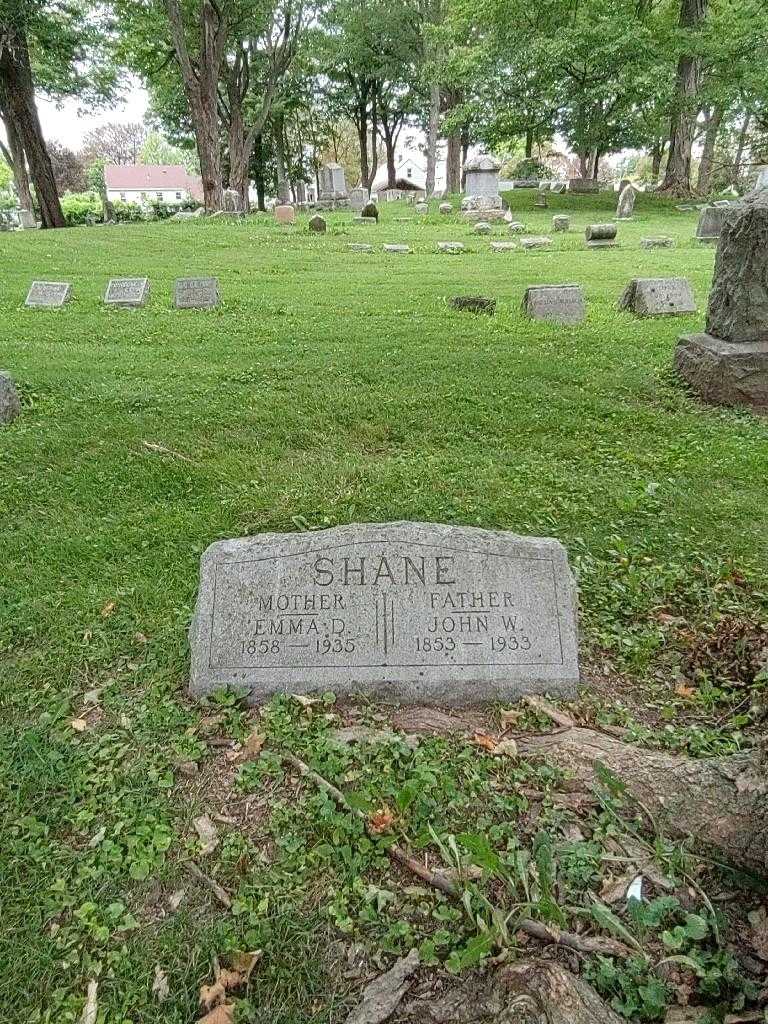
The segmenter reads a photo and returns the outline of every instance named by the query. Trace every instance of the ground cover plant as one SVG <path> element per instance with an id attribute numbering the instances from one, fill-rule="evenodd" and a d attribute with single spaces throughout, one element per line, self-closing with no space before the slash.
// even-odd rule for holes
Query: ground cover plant
<path id="1" fill-rule="evenodd" d="M 509 203 L 533 234 L 547 233 L 553 213 L 570 211 L 573 225 L 548 251 L 496 253 L 459 218 L 388 203 L 377 227 L 353 227 L 348 214 L 331 214 L 326 236 L 276 225 L 270 216 L 4 234 L 0 364 L 12 372 L 23 394 L 23 417 L 1 433 L 0 699 L 2 703 L 3 921 L 0 1003 L 6 1020 L 75 1021 L 82 1015 L 90 982 L 97 981 L 99 1019 L 119 1022 L 195 1020 L 200 989 L 235 952 L 262 951 L 246 985 L 233 992 L 238 1021 L 342 1021 L 366 980 L 416 945 L 421 953 L 420 991 L 435 991 L 490 961 L 540 945 L 518 928 L 521 917 L 626 945 L 632 956 L 590 955 L 584 974 L 618 1013 L 632 1020 L 662 1020 L 669 1005 L 689 1001 L 716 1014 L 759 1012 L 765 989 L 765 896 L 655 829 L 608 774 L 597 791 L 570 793 L 567 778 L 545 761 L 496 751 L 505 738 L 550 730 L 553 723 L 534 708 L 506 719 L 496 710 L 454 733 L 413 738 L 381 707 L 276 699 L 258 716 L 227 695 L 201 708 L 185 699 L 186 640 L 201 552 L 214 540 L 270 530 L 307 530 L 356 521 L 428 520 L 556 536 L 566 545 L 580 584 L 584 694 L 573 715 L 643 745 L 705 758 L 751 747 L 763 722 L 766 632 L 766 421 L 737 411 L 704 408 L 688 395 L 669 370 L 676 336 L 700 327 L 703 315 L 643 322 L 615 309 L 626 282 L 634 276 L 686 276 L 703 312 L 715 253 L 693 241 L 696 215 L 642 195 L 615 251 L 586 252 L 582 229 L 611 215 L 614 197 L 551 196 L 549 210 L 533 210 L 531 193 L 512 193 Z M 585 286 L 589 317 L 573 329 L 530 323 L 519 310 L 527 284 L 575 282 Z M 171 309 L 172 280 L 198 274 L 219 276 L 223 304 L 205 314 Z M 100 301 L 109 276 L 148 275 L 153 290 L 145 310 L 106 310 Z M 459 893 L 448 897 L 393 863 L 386 850 L 392 840 L 452 876 Z M 23 309 L 31 279 L 72 280 L 75 298 L 61 311 Z M 446 300 L 460 294 L 496 297 L 495 317 L 456 314 Z M 645 902 L 636 906 L 610 891 L 637 866 L 646 879 Z M 299 757 L 352 801 L 346 810 L 284 758 Z M 641 236 L 674 236 L 674 250 L 642 250 Z M 438 240 L 464 241 L 465 253 L 438 254 Z M 409 255 L 384 254 L 383 242 L 408 243 Z M 374 242 L 374 254 L 348 251 L 354 241 Z"/>

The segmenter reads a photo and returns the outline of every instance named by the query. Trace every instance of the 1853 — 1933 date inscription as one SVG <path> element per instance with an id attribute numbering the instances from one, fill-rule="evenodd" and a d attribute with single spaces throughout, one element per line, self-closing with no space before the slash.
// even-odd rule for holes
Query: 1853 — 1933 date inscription
<path id="1" fill-rule="evenodd" d="M 404 701 L 454 703 L 514 698 L 526 693 L 548 692 L 566 697 L 576 695 L 578 671 L 575 587 L 563 546 L 555 540 L 432 524 L 393 523 L 345 526 L 315 533 L 273 534 L 216 543 L 203 554 L 198 602 L 190 632 L 192 656 L 190 692 L 198 696 L 228 685 L 244 690 L 254 704 L 275 692 L 362 692 Z"/>

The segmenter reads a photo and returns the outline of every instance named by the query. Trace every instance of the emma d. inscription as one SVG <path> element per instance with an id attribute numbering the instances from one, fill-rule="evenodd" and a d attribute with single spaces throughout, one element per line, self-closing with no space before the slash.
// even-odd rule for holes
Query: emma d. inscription
<path id="1" fill-rule="evenodd" d="M 406 700 L 454 702 L 514 697 L 526 692 L 573 694 L 578 680 L 574 589 L 564 549 L 557 541 L 427 524 L 399 523 L 343 527 L 311 534 L 269 535 L 215 544 L 202 556 L 199 600 L 190 633 L 192 652 L 191 692 L 199 695 L 226 684 L 247 689 L 254 702 L 276 691 L 304 692 L 316 689 L 371 693 Z"/>

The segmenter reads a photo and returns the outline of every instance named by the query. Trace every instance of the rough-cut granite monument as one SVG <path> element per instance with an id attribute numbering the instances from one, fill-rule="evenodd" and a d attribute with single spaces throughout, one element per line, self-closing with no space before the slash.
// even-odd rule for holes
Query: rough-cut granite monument
<path id="1" fill-rule="evenodd" d="M 713 404 L 748 405 L 764 410 L 768 408 L 768 190 L 753 194 L 744 204 L 730 209 L 724 224 L 717 252 L 713 284 L 709 299 L 705 333 L 680 337 L 675 354 L 675 367 L 702 399 Z"/>
<path id="2" fill-rule="evenodd" d="M 696 232 L 697 240 L 704 243 L 713 243 L 719 239 L 725 219 L 733 208 L 729 205 L 723 206 L 707 205 L 701 212 Z"/>
<path id="3" fill-rule="evenodd" d="M 479 155 L 468 160 L 465 166 L 466 177 L 465 182 L 465 197 L 462 201 L 461 207 L 463 211 L 473 211 L 502 210 L 502 203 L 498 183 L 499 178 L 500 162 L 490 155 Z"/>
<path id="4" fill-rule="evenodd" d="M 224 686 L 243 690 L 252 704 L 276 692 L 304 693 L 321 690 L 349 693 L 362 692 L 395 700 L 456 704 L 473 701 L 509 700 L 531 692 L 574 698 L 579 678 L 577 648 L 576 591 L 564 547 L 557 541 L 468 528 L 402 522 L 385 524 L 351 525 L 309 534 L 270 534 L 215 543 L 202 555 L 199 595 L 190 633 L 191 659 L 190 693 L 199 697 Z"/>
<path id="5" fill-rule="evenodd" d="M 628 220 L 633 218 L 637 191 L 632 184 L 627 184 L 621 191 L 618 199 L 616 215 L 617 219 L 622 220 Z"/>
<path id="6" fill-rule="evenodd" d="M 14 382 L 10 374 L 4 370 L 0 370 L 0 424 L 7 424 L 12 422 L 20 415 L 21 409 L 21 403 L 19 395 Z"/>
<path id="7" fill-rule="evenodd" d="M 309 220 L 308 227 L 309 232 L 314 233 L 326 233 L 327 229 L 327 222 L 322 216 L 316 215 Z"/>

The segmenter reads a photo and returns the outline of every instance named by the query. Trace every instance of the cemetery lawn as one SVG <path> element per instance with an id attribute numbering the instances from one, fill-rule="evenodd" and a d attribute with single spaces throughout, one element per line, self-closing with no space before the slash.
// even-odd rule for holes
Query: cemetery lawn
<path id="1" fill-rule="evenodd" d="M 533 234 L 549 233 L 552 214 L 571 212 L 571 233 L 554 235 L 551 251 L 490 253 L 489 241 L 509 237 L 501 225 L 483 239 L 455 216 L 419 216 L 401 203 L 384 206 L 378 227 L 353 227 L 348 214 L 331 214 L 326 236 L 278 226 L 268 217 L 1 234 L 0 359 L 23 393 L 23 416 L 0 433 L 0 699 L 2 703 L 0 1018 L 10 1021 L 78 1021 L 90 979 L 98 980 L 99 1022 L 188 1022 L 198 1018 L 198 990 L 233 950 L 263 950 L 248 987 L 238 991 L 238 1022 L 341 1022 L 367 979 L 416 944 L 426 965 L 471 966 L 489 952 L 462 907 L 393 868 L 383 849 L 388 838 L 450 859 L 453 834 L 487 867 L 490 847 L 554 858 L 559 903 L 587 908 L 614 868 L 600 859 L 623 811 L 616 793 L 576 818 L 550 797 L 560 779 L 547 765 L 490 756 L 469 739 L 436 736 L 411 749 L 380 707 L 275 699 L 261 718 L 225 697 L 202 709 L 186 700 L 187 636 L 201 552 L 213 541 L 257 532 L 314 529 L 357 521 L 425 520 L 557 537 L 566 545 L 579 582 L 585 691 L 578 716 L 628 727 L 636 741 L 707 757 L 749 746 L 761 713 L 760 656 L 768 617 L 766 501 L 768 422 L 743 412 L 702 407 L 684 391 L 669 368 L 677 334 L 701 329 L 715 251 L 693 242 L 697 215 L 640 195 L 634 221 L 619 226 L 620 248 L 592 253 L 582 247 L 586 223 L 611 219 L 614 197 L 551 197 L 548 211 L 533 211 L 533 192 L 515 192 L 510 203 Z M 718 977 L 697 999 L 727 1008 L 752 1005 L 750 983 L 714 939 L 725 930 L 697 896 L 692 903 L 707 927 L 686 939 L 685 955 Z M 632 969 L 593 964 L 593 984 L 631 1019 L 658 1020 L 674 997 L 674 982 L 652 982 L 642 959 Z M 634 276 L 690 278 L 701 311 L 695 316 L 644 321 L 615 309 L 623 287 Z M 589 305 L 586 323 L 570 328 L 527 322 L 519 310 L 526 285 L 538 283 L 581 283 Z M 280 760 L 292 751 L 382 819 L 378 838 Z M 219 276 L 222 306 L 206 313 L 171 309 L 173 279 L 208 274 Z M 149 276 L 152 294 L 143 310 L 104 309 L 100 298 L 112 276 Z M 664 955 L 660 933 L 685 921 L 679 908 L 658 908 L 657 922 L 626 920 L 621 920 L 655 961 Z M 32 279 L 73 281 L 73 300 L 62 311 L 25 310 L 23 300 Z M 718 887 L 680 845 L 663 840 L 655 850 L 665 873 Z M 445 300 L 460 294 L 496 297 L 495 317 L 453 313 Z M 348 723 L 386 731 L 381 742 L 340 745 L 330 733 Z M 192 860 L 232 896 L 231 913 L 185 864 Z M 219 843 L 206 855 L 192 821 L 210 817 Z M 653 234 L 676 238 L 676 249 L 642 250 L 639 239 Z M 346 953 L 351 943 L 364 944 L 368 967 L 357 974 Z M 465 242 L 463 255 L 438 254 L 437 241 Z M 535 915 L 547 915 L 540 863 Z M 529 710 L 515 729 L 549 727 Z M 385 255 L 384 242 L 408 243 L 410 255 Z M 521 789 L 543 793 L 536 817 Z M 372 254 L 348 252 L 348 242 L 373 242 Z M 484 727 L 497 736 L 501 723 L 492 709 Z M 472 913 L 487 913 L 475 892 Z"/>

